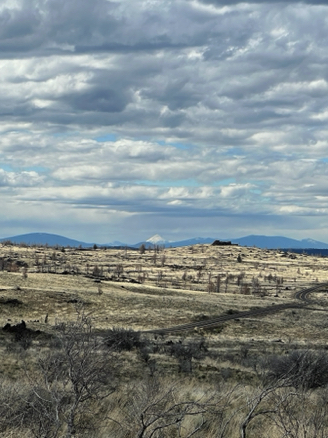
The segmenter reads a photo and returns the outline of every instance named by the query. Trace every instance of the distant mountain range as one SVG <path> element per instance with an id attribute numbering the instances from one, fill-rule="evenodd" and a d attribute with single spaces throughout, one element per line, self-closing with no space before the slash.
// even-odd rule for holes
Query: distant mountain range
<path id="1" fill-rule="evenodd" d="M 84 247 L 88 247 L 93 246 L 93 243 L 87 243 L 68 238 L 60 235 L 45 233 L 30 233 L 26 234 L 18 235 L 0 239 L 0 242 L 6 241 L 10 241 L 17 244 L 24 243 L 28 245 L 32 245 L 34 244 L 54 246 L 56 245 L 60 246 L 64 246 L 79 247 L 80 245 Z"/>
<path id="2" fill-rule="evenodd" d="M 220 239 L 224 241 L 230 241 L 231 243 L 249 247 L 255 246 L 259 248 L 276 249 L 304 249 L 308 248 L 315 249 L 328 249 L 328 244 L 326 243 L 310 239 L 297 240 L 281 236 L 250 235 L 242 238 Z M 142 243 L 148 246 L 156 244 L 174 247 L 186 246 L 198 244 L 208 244 L 213 242 L 216 238 L 203 238 L 199 237 L 186 240 L 172 242 L 164 240 L 161 236 L 156 235 L 144 242 L 140 242 L 134 246 L 140 246 Z"/>
<path id="3" fill-rule="evenodd" d="M 175 247 L 188 246 L 198 244 L 209 244 L 217 239 L 212 237 L 204 238 L 200 237 L 178 241 L 168 241 L 157 234 L 146 240 L 134 244 L 130 244 L 118 241 L 103 244 L 99 243 L 88 243 L 64 237 L 59 235 L 46 233 L 30 233 L 28 234 L 18 235 L 0 239 L 1 242 L 8 240 L 14 243 L 24 243 L 30 245 L 34 244 L 54 246 L 57 245 L 63 247 L 92 247 L 96 244 L 97 246 L 118 247 L 131 247 L 138 248 L 143 244 L 147 247 L 151 247 L 155 245 L 159 245 L 167 247 Z M 276 249 L 328 249 L 328 244 L 326 243 L 310 239 L 297 240 L 288 238 L 281 236 L 271 236 L 252 235 L 235 239 L 220 239 L 223 240 L 228 240 L 235 244 L 248 247 L 255 246 L 259 248 Z"/>
<path id="4" fill-rule="evenodd" d="M 255 246 L 259 248 L 278 249 L 278 248 L 287 249 L 309 248 L 314 249 L 328 249 L 328 244 L 323 242 L 318 241 L 311 239 L 307 239 L 297 240 L 280 236 L 273 236 L 253 235 L 248 236 L 236 239 L 231 239 L 232 243 L 236 243 L 242 246 Z"/>

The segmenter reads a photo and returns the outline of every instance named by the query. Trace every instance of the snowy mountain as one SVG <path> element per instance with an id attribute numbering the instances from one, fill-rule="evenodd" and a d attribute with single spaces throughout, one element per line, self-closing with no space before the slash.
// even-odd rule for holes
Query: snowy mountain
<path id="1" fill-rule="evenodd" d="M 156 234 L 150 238 L 145 241 L 147 242 L 156 245 L 162 245 L 170 242 L 167 241 L 158 234 Z"/>
<path id="2" fill-rule="evenodd" d="M 234 239 L 223 239 L 242 246 L 255 246 L 259 248 L 276 249 L 328 249 L 328 244 L 326 243 L 311 239 L 304 239 L 300 240 L 292 239 L 281 236 L 271 236 L 252 235 Z M 0 242 L 8 240 L 14 243 L 36 244 L 53 246 L 57 245 L 62 246 L 81 247 L 92 247 L 95 243 L 87 243 L 68 238 L 58 235 L 46 233 L 30 233 L 26 234 L 13 236 L 0 239 Z M 111 243 L 103 244 L 97 243 L 97 246 L 125 247 L 126 246 L 139 248 L 142 243 L 148 248 L 158 245 L 169 247 L 177 247 L 194 245 L 199 244 L 211 244 L 217 238 L 204 238 L 200 237 L 179 241 L 168 241 L 158 234 L 156 234 L 145 241 L 134 244 L 124 243 L 119 241 L 115 241 Z"/>

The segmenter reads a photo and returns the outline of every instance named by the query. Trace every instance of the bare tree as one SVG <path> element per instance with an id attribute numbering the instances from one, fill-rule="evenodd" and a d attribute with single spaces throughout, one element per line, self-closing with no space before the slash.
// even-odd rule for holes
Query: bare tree
<path id="1" fill-rule="evenodd" d="M 221 280 L 221 276 L 219 273 L 216 277 L 216 293 L 219 293 L 220 292 Z"/>
<path id="2" fill-rule="evenodd" d="M 199 283 L 201 278 L 203 274 L 202 269 L 204 268 L 201 266 L 200 265 L 197 269 L 197 282 Z"/>
<path id="3" fill-rule="evenodd" d="M 157 285 L 159 285 L 161 280 L 162 280 L 163 276 L 163 272 L 159 270 L 158 272 L 157 270 Z"/>
<path id="4" fill-rule="evenodd" d="M 81 313 L 76 322 L 61 324 L 57 327 L 58 331 L 57 344 L 58 351 L 51 351 L 37 359 L 37 370 L 34 376 L 26 375 L 30 383 L 30 395 L 26 398 L 25 421 L 36 438 L 52 438 L 63 437 L 70 438 L 78 432 L 82 434 L 85 430 L 90 436 L 90 430 L 96 426 L 91 422 L 96 416 L 97 411 L 101 409 L 100 402 L 114 392 L 113 377 L 113 363 L 108 349 L 97 337 L 93 331 L 90 319 Z M 93 416 L 88 415 L 92 407 Z"/>
<path id="5" fill-rule="evenodd" d="M 115 270 L 115 272 L 118 278 L 123 274 L 124 270 L 124 268 L 122 264 L 117 264 Z"/>
<path id="6" fill-rule="evenodd" d="M 240 286 L 242 282 L 244 277 L 245 277 L 245 272 L 240 272 L 237 277 L 237 285 Z"/>
<path id="7" fill-rule="evenodd" d="M 225 285 L 225 293 L 227 293 L 227 290 L 230 277 L 229 278 L 229 273 L 226 274 Z"/>
<path id="8" fill-rule="evenodd" d="M 161 257 L 161 266 L 164 267 L 166 260 L 166 256 L 164 252 Z"/>

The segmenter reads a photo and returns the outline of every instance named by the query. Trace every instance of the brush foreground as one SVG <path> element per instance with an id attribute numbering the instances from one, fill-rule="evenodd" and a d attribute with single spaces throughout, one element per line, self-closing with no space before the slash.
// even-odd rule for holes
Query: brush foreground
<path id="1" fill-rule="evenodd" d="M 325 285 L 310 294 L 310 302 L 301 306 L 294 294 L 302 289 L 327 282 L 328 259 L 280 251 L 232 246 L 197 245 L 190 247 L 164 249 L 89 249 L 16 246 L 7 244 L 0 247 L 0 322 L 1 374 L 0 437 L 145 437 L 256 437 L 328 437 L 327 402 L 328 398 L 327 309 L 327 290 Z M 182 333 L 164 333 L 165 328 L 219 317 L 224 315 L 235 315 L 236 319 L 224 321 L 209 329 L 198 328 Z M 296 305 L 272 314 L 239 318 L 237 313 L 284 304 Z"/>

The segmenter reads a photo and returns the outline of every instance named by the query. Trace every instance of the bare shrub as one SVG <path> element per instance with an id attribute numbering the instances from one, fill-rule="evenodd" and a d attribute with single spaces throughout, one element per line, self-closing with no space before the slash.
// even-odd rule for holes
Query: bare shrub
<path id="1" fill-rule="evenodd" d="M 284 379 L 296 388 L 301 388 L 305 390 L 321 387 L 327 385 L 328 381 L 328 354 L 323 351 L 316 352 L 308 350 L 304 351 L 296 350 L 286 356 L 275 356 L 268 359 L 267 366 L 269 369 L 268 378 L 272 380 Z"/>
<path id="2" fill-rule="evenodd" d="M 171 344 L 169 350 L 170 354 L 178 359 L 180 372 L 192 372 L 192 359 L 199 359 L 203 356 L 206 351 L 207 353 L 207 347 L 204 339 L 203 338 L 199 341 L 195 340 L 189 342 L 189 343 L 185 344 L 178 342 Z"/>
<path id="3" fill-rule="evenodd" d="M 0 382 L 0 436 L 13 436 L 43 438 L 70 438 L 74 436 L 89 437 L 94 436 L 102 421 L 103 402 L 114 390 L 114 363 L 110 353 L 103 343 L 94 333 L 89 319 L 84 314 L 80 314 L 77 320 L 71 323 L 63 323 L 57 326 L 57 335 L 49 349 L 32 358 L 28 353 L 24 352 L 20 358 L 25 361 L 26 376 L 20 376 L 19 386 L 10 382 L 6 385 L 2 378 Z"/>
<path id="4" fill-rule="evenodd" d="M 11 381 L 7 381 L 2 378 L 0 382 L 0 431 L 2 435 L 8 432 L 8 437 L 12 430 L 16 427 L 21 425 L 24 417 L 24 408 L 23 410 L 25 392 L 21 384 L 16 384 Z M 19 436 L 23 429 L 20 429 L 16 436 Z"/>
<path id="5" fill-rule="evenodd" d="M 102 268 L 97 265 L 95 265 L 93 269 L 92 274 L 95 277 L 101 277 L 103 272 L 102 273 Z"/>
<path id="6" fill-rule="evenodd" d="M 115 434 L 110 436 L 129 438 L 155 438 L 178 437 L 214 437 L 221 438 L 226 437 L 233 416 L 228 416 L 227 407 L 235 395 L 234 391 L 209 391 L 203 388 L 191 388 L 187 394 L 184 382 L 178 381 L 169 383 L 165 380 L 155 377 L 151 377 L 133 385 L 129 384 L 125 390 L 126 394 L 124 403 L 121 409 L 119 420 L 112 426 L 117 427 Z"/>
<path id="7" fill-rule="evenodd" d="M 142 346 L 141 336 L 140 332 L 135 331 L 131 329 L 127 329 L 115 327 L 106 332 L 106 337 L 105 344 L 112 349 L 116 351 L 130 351 L 134 349 L 134 348 L 138 348 Z"/>
<path id="8" fill-rule="evenodd" d="M 304 392 L 292 393 L 286 388 L 275 393 L 271 404 L 275 407 L 272 417 L 277 428 L 282 435 L 291 438 L 313 438 L 326 437 L 328 430 L 328 397 L 327 388 L 314 393 Z"/>

